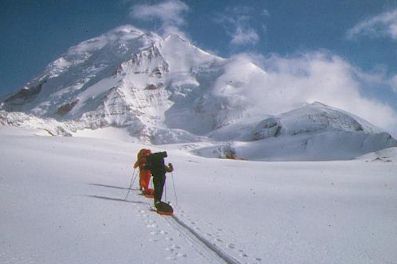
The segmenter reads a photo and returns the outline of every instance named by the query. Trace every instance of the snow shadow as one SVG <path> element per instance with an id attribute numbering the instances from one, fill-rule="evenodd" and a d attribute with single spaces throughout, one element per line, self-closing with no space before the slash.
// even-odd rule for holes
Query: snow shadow
<path id="1" fill-rule="evenodd" d="M 123 202 L 131 203 L 136 204 L 146 204 L 145 202 L 139 201 L 124 200 L 124 199 L 110 197 L 95 195 L 86 195 L 86 197 L 94 198 L 99 199 L 112 201 Z"/>
<path id="2" fill-rule="evenodd" d="M 88 185 L 95 186 L 110 188 L 118 189 L 123 190 L 127 190 L 130 188 L 126 187 L 122 187 L 109 185 L 102 184 L 92 183 L 88 183 Z M 138 190 L 140 189 L 134 188 L 136 189 L 132 188 L 130 189 L 133 190 Z"/>

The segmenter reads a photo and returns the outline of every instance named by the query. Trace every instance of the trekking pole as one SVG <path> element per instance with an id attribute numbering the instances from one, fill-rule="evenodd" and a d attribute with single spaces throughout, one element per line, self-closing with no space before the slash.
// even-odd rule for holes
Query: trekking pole
<path id="1" fill-rule="evenodd" d="M 178 206 L 178 201 L 175 187 L 174 178 L 173 172 L 171 172 L 171 176 L 172 180 L 174 193 L 175 197 L 176 206 Z"/>
<path id="2" fill-rule="evenodd" d="M 167 200 L 167 189 L 166 180 L 164 183 L 164 190 L 165 200 L 168 204 L 169 202 Z"/>
<path id="3" fill-rule="evenodd" d="M 136 177 L 136 169 L 134 169 L 133 174 L 131 178 L 131 181 L 129 186 L 128 191 L 124 199 L 126 201 L 133 185 Z"/>

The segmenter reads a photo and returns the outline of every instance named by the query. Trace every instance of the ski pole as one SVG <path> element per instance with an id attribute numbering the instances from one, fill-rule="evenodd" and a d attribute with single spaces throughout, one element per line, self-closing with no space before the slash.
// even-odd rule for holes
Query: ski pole
<path id="1" fill-rule="evenodd" d="M 178 206 L 178 201 L 175 187 L 174 178 L 173 172 L 171 172 L 171 176 L 172 180 L 174 193 L 175 197 L 176 206 Z"/>
<path id="2" fill-rule="evenodd" d="M 128 191 L 124 199 L 126 201 L 133 185 L 136 177 L 136 169 L 134 169 L 131 179 L 130 185 L 129 186 Z"/>
<path id="3" fill-rule="evenodd" d="M 164 188 L 165 200 L 168 204 L 169 202 L 167 200 L 167 190 L 166 179 L 164 182 Z"/>

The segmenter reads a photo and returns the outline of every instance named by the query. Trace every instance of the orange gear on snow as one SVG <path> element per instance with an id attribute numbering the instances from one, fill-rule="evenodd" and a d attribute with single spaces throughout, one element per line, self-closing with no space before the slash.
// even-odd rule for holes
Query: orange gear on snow
<path id="1" fill-rule="evenodd" d="M 151 171 L 146 169 L 145 168 L 146 161 L 146 157 L 150 155 L 151 151 L 148 149 L 142 149 L 138 152 L 137 156 L 137 160 L 135 163 L 133 167 L 135 168 L 139 167 L 140 172 L 139 173 L 140 180 L 139 181 L 140 187 L 146 195 L 147 194 L 151 194 L 153 193 L 153 189 L 149 189 L 150 178 L 151 176 Z"/>

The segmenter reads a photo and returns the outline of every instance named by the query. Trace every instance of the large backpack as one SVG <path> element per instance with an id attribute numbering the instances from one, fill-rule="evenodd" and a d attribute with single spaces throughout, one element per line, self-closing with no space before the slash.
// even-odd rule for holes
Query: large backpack
<path id="1" fill-rule="evenodd" d="M 167 157 L 167 153 L 165 152 L 156 152 L 158 153 L 153 153 L 146 157 L 146 160 L 145 169 L 147 169 L 151 170 L 153 176 L 161 175 L 166 173 L 166 168 L 164 162 L 164 158 Z"/>

